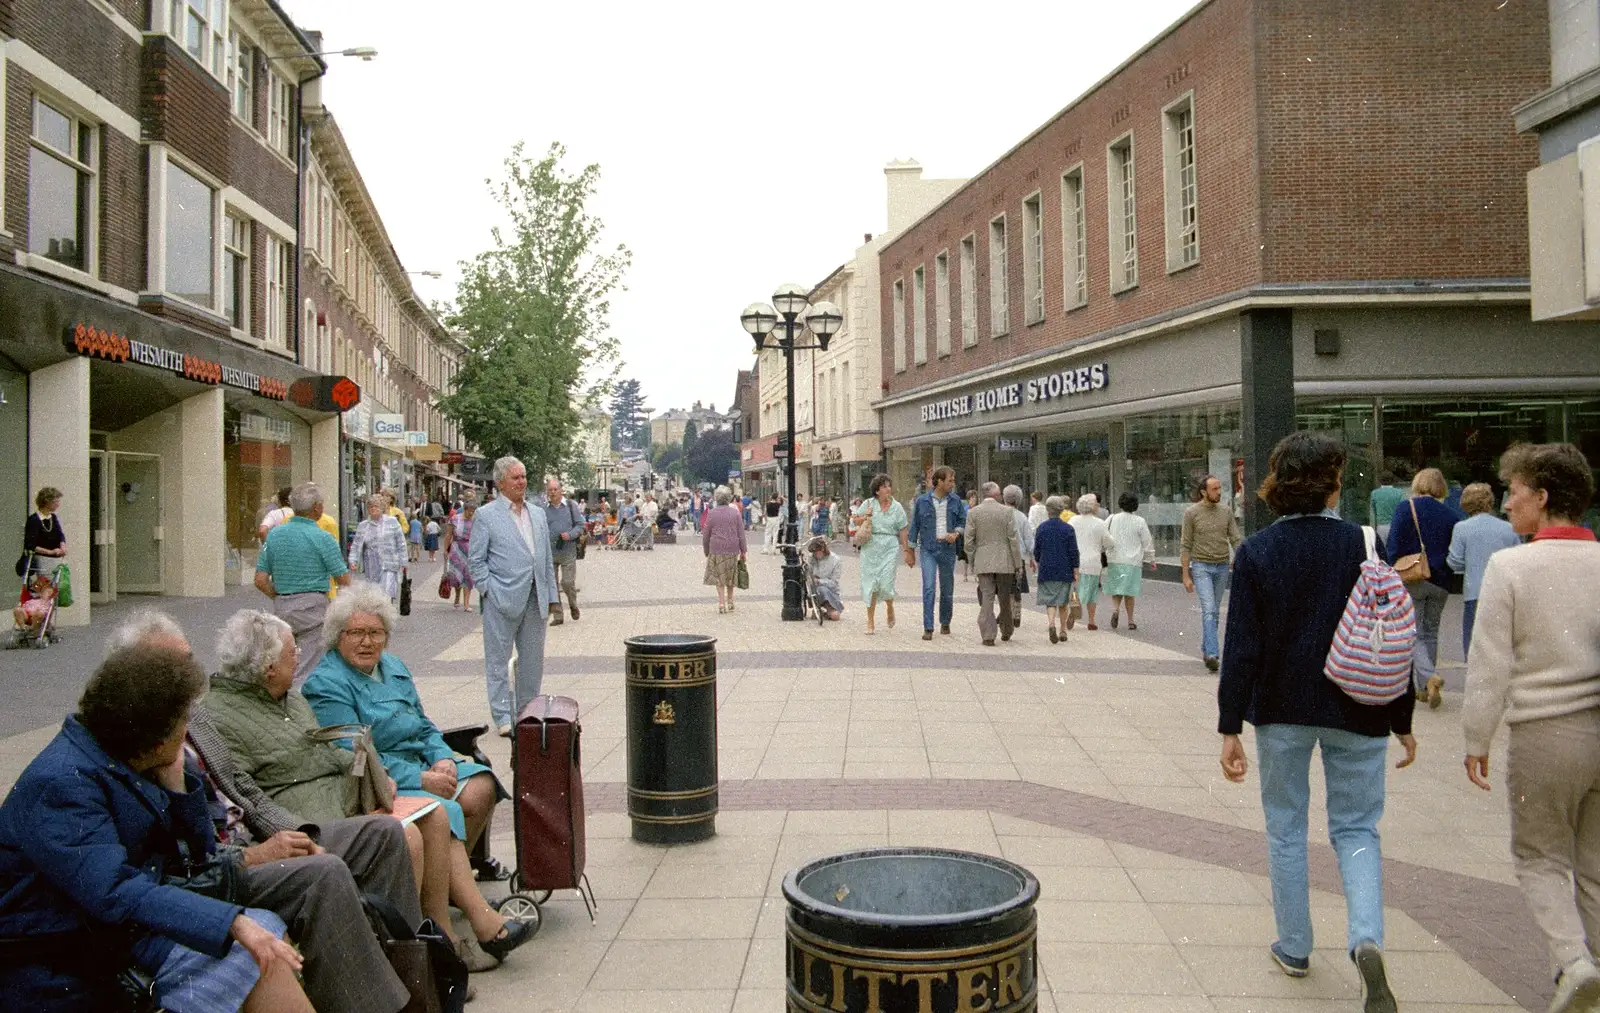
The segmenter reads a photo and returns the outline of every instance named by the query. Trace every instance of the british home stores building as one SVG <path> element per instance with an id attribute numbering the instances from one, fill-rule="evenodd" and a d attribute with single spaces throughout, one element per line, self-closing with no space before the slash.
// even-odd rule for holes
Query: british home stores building
<path id="1" fill-rule="evenodd" d="M 1508 113 L 1524 86 L 1548 78 L 1545 18 L 1536 10 L 1485 12 L 1440 2 L 1440 19 L 1416 19 L 1373 3 L 1347 19 L 1340 8 L 1237 0 L 1206 2 L 886 247 L 881 256 L 885 394 L 878 404 L 892 477 L 906 495 L 933 464 L 954 465 L 961 489 L 987 480 L 1061 494 L 1136 492 L 1163 560 L 1175 562 L 1180 515 L 1203 475 L 1231 476 L 1237 511 L 1258 524 L 1253 496 L 1273 442 L 1295 427 L 1330 431 L 1351 450 L 1343 512 L 1359 518 L 1379 472 L 1439 465 L 1454 484 L 1494 479 L 1496 457 L 1514 440 L 1578 440 L 1600 462 L 1600 332 L 1594 325 L 1530 323 L 1521 175 L 1538 159 L 1532 143 L 1516 135 Z M 1381 124 L 1405 123 L 1408 143 L 1400 147 Z"/>

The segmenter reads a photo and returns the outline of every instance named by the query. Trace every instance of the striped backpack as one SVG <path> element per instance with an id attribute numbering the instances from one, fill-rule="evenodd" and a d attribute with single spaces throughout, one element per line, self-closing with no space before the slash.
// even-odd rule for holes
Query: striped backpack
<path id="1" fill-rule="evenodd" d="M 1361 565 L 1361 571 L 1348 600 L 1329 649 L 1324 672 L 1329 679 L 1355 701 L 1369 705 L 1384 705 L 1399 698 L 1410 689 L 1413 648 L 1416 636 L 1416 619 L 1413 601 L 1397 571 L 1377 557 L 1369 548 L 1368 558 Z"/>

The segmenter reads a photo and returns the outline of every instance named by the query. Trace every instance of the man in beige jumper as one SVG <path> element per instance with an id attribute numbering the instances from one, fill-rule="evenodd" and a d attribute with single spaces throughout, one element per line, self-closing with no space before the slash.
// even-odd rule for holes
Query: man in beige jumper
<path id="1" fill-rule="evenodd" d="M 1558 985 L 1550 1013 L 1600 1010 L 1600 971 L 1593 956 L 1600 945 L 1600 542 L 1578 522 L 1594 495 L 1594 475 L 1580 451 L 1569 443 L 1515 447 L 1503 457 L 1501 472 L 1510 485 L 1506 510 L 1516 533 L 1534 536 L 1529 544 L 1501 549 L 1490 557 L 1482 581 L 1472 642 L 1463 715 L 1467 776 L 1487 791 L 1491 742 L 1503 715 L 1509 727 L 1507 782 L 1517 876 L 1535 920 L 1545 935 Z"/>
<path id="2" fill-rule="evenodd" d="M 1182 519 L 1180 546 L 1180 569 L 1185 590 L 1190 593 L 1198 591 L 1202 617 L 1202 654 L 1207 670 L 1218 672 L 1220 651 L 1218 636 L 1220 604 L 1231 561 L 1231 553 L 1243 540 L 1238 522 L 1231 508 L 1221 504 L 1222 487 L 1219 477 L 1207 476 L 1202 482 L 1199 501 L 1187 508 Z"/>
<path id="3" fill-rule="evenodd" d="M 1015 575 L 1024 564 L 1012 508 L 1001 502 L 1001 487 L 990 481 L 983 486 L 984 500 L 968 512 L 966 529 L 967 551 L 979 580 L 979 628 L 984 646 L 995 646 L 996 624 L 995 608 L 998 601 L 1000 639 L 1009 641 L 1013 631 L 1013 613 L 1010 606 Z"/>

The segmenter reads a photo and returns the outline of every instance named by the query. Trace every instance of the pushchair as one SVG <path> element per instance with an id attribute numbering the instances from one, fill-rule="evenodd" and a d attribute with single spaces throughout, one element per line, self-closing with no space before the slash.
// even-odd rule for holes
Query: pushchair
<path id="1" fill-rule="evenodd" d="M 650 529 L 641 517 L 636 515 L 619 526 L 615 548 L 625 550 L 639 550 L 645 548 L 649 540 Z"/>
<path id="2" fill-rule="evenodd" d="M 49 573 L 33 568 L 35 560 L 30 560 L 27 582 L 22 589 L 18 605 L 13 611 L 14 627 L 10 648 L 30 646 L 41 649 L 61 640 L 55 626 L 63 566 L 58 565 Z"/>

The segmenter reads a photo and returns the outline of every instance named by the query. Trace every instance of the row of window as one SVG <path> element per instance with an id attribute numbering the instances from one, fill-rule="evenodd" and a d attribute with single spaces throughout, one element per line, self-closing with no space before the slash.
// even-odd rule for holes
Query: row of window
<path id="1" fill-rule="evenodd" d="M 849 361 L 845 360 L 817 374 L 817 435 L 833 435 L 853 430 L 851 370 Z"/>
<path id="2" fill-rule="evenodd" d="M 293 158 L 295 153 L 295 87 L 287 77 L 270 68 L 260 76 L 254 71 L 258 49 L 229 19 L 229 0 L 168 0 L 165 25 L 154 28 L 176 39 L 197 63 L 225 86 L 230 94 L 233 113 L 241 121 L 262 133 L 270 147 L 287 158 Z M 267 99 L 267 119 L 265 124 L 256 123 L 256 97 L 264 89 Z M 153 10 L 153 17 L 159 18 L 163 11 L 158 3 Z"/>
<path id="3" fill-rule="evenodd" d="M 1189 94 L 1163 111 L 1167 266 L 1169 273 L 1199 263 L 1193 100 Z M 1129 132 L 1107 146 L 1107 207 L 1109 290 L 1112 295 L 1132 289 L 1140 283 L 1134 134 Z M 1084 165 L 1079 163 L 1060 176 L 1063 306 L 1068 311 L 1087 305 L 1090 295 L 1088 266 Z M 1021 207 L 1024 324 L 1032 326 L 1045 320 L 1046 266 L 1042 191 L 1036 191 L 1024 199 Z M 987 254 L 990 338 L 1003 337 L 1011 331 L 1010 232 L 1008 213 L 1001 213 L 988 223 Z M 962 348 L 973 348 L 979 341 L 977 310 L 978 250 L 976 233 L 964 237 L 957 246 Z M 951 354 L 950 251 L 941 251 L 934 257 L 934 352 L 940 359 Z M 914 366 L 928 362 L 927 280 L 924 264 L 911 270 L 910 353 Z M 894 366 L 897 373 L 907 369 L 907 283 L 902 277 L 892 283 Z"/>

